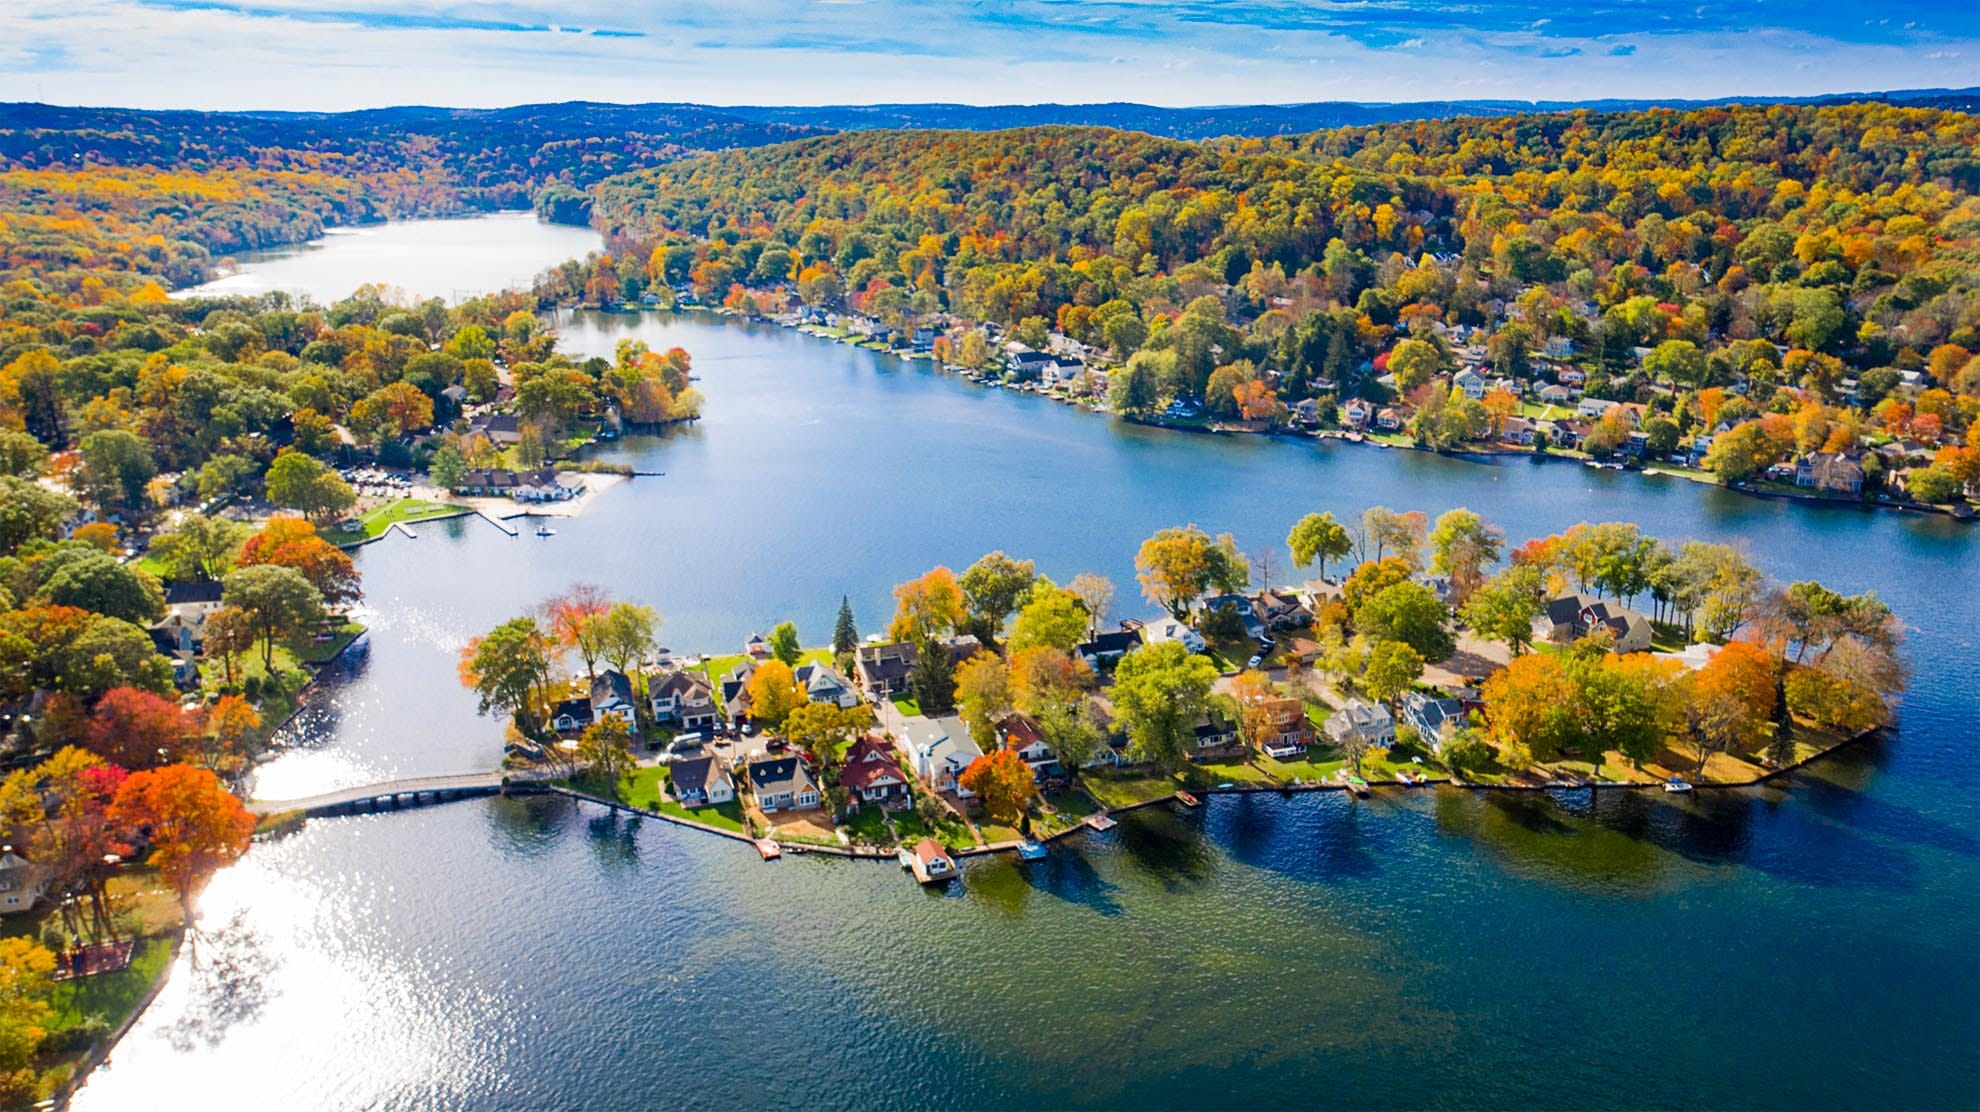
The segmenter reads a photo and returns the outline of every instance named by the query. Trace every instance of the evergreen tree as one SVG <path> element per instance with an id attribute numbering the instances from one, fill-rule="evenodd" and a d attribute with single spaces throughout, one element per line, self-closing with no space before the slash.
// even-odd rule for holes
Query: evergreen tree
<path id="1" fill-rule="evenodd" d="M 848 596 L 842 596 L 842 602 L 838 614 L 833 636 L 833 647 L 835 655 L 842 656 L 853 653 L 857 647 L 859 636 Z"/>
<path id="2" fill-rule="evenodd" d="M 924 716 L 944 713 L 953 708 L 955 686 L 953 676 L 953 667 L 947 647 L 937 637 L 922 638 L 918 644 L 916 665 L 912 679 L 912 686 L 917 704 Z"/>

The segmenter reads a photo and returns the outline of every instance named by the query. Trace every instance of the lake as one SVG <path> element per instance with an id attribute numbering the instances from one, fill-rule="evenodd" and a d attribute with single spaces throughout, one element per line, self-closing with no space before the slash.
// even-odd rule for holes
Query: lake
<path id="1" fill-rule="evenodd" d="M 440 297 L 452 303 L 508 288 L 528 289 L 535 275 L 550 266 L 601 248 L 601 238 L 591 229 L 541 222 L 530 212 L 505 212 L 470 218 L 405 220 L 328 229 L 322 238 L 298 245 L 232 255 L 238 269 L 201 285 L 176 292 L 173 297 L 255 295 L 276 289 L 307 296 L 324 305 L 349 296 L 362 284 L 383 282 L 414 298 Z"/>
<path id="2" fill-rule="evenodd" d="M 977 859 L 951 892 L 924 893 L 886 865 L 798 859 L 763 866 L 746 846 L 557 800 L 472 802 L 403 815 L 317 821 L 217 876 L 201 902 L 208 938 L 80 1096 L 79 1107 L 855 1107 L 1139 1105 L 1962 1107 L 1980 1094 L 1980 783 L 1972 757 L 1980 533 L 1941 518 L 1757 500 L 1687 483 L 1521 459 L 1484 462 L 1295 440 L 1204 436 L 1133 427 L 1031 396 L 981 389 L 915 364 L 769 327 L 705 317 L 579 313 L 560 320 L 568 349 L 606 355 L 625 336 L 692 351 L 707 419 L 666 437 L 628 439 L 600 454 L 664 474 L 615 486 L 553 538 L 509 537 L 476 519 L 427 525 L 362 551 L 372 636 L 333 673 L 257 786 L 271 798 L 395 775 L 485 768 L 500 755 L 500 726 L 476 715 L 453 670 L 466 638 L 578 580 L 657 606 L 673 649 L 727 651 L 785 617 L 821 641 L 844 594 L 866 631 L 884 626 L 893 582 L 1002 547 L 1061 580 L 1094 569 L 1116 580 L 1122 613 L 1140 613 L 1130 561 L 1143 535 L 1181 521 L 1235 534 L 1285 581 L 1284 532 L 1305 511 L 1471 506 L 1520 539 L 1586 520 L 1629 519 L 1664 537 L 1737 540 L 1775 575 L 1880 592 L 1908 622 L 1914 680 L 1899 729 L 1774 788 L 1679 799 L 1421 793 L 1404 798 L 1224 797 L 1188 815 L 1140 811 L 1111 833 L 1063 842 L 1043 864 Z M 409 241 L 401 271 L 437 265 Z"/>

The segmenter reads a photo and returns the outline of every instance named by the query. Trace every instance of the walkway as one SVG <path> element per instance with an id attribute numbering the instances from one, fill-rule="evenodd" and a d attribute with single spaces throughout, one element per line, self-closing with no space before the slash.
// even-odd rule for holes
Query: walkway
<path id="1" fill-rule="evenodd" d="M 499 792 L 506 777 L 512 783 L 532 784 L 554 778 L 553 774 L 539 771 L 496 772 L 491 772 L 408 778 L 335 790 L 311 796 L 284 800 L 253 800 L 246 805 L 255 814 L 279 814 L 298 810 L 312 815 L 336 812 L 353 806 L 412 796 L 419 802 L 440 802 Z M 419 800 L 420 795 L 432 798 Z"/>

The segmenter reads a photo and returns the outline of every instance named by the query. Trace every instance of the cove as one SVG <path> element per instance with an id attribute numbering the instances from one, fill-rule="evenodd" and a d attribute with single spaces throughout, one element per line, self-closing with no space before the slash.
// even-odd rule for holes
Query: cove
<path id="1" fill-rule="evenodd" d="M 469 635 L 580 579 L 657 606 L 670 647 L 729 651 L 782 617 L 822 637 L 843 593 L 868 631 L 884 623 L 894 581 L 1001 546 L 1061 580 L 1091 568 L 1116 580 L 1124 613 L 1137 613 L 1131 555 L 1152 529 L 1191 520 L 1265 550 L 1305 511 L 1470 506 L 1522 539 L 1585 520 L 1628 519 L 1661 536 L 1738 540 L 1774 575 L 1879 591 L 1909 624 L 1913 684 L 1898 729 L 1771 788 L 1702 796 L 1509 797 L 1447 791 L 1353 802 L 1337 796 L 1213 798 L 1199 813 L 1138 812 L 1109 834 L 1069 839 L 1043 864 L 972 860 L 958 889 L 925 894 L 886 866 L 812 859 L 761 865 L 748 847 L 558 799 L 464 803 L 416 813 L 314 822 L 215 878 L 202 903 L 208 940 L 78 1097 L 78 1107 L 702 1107 L 1151 1106 L 1965 1106 L 1979 1084 L 1980 811 L 1971 749 L 1980 675 L 1974 664 L 1976 534 L 1950 520 L 1745 499 L 1688 483 L 1506 459 L 1484 462 L 1304 441 L 1206 437 L 1126 426 L 1032 396 L 980 390 L 925 367 L 765 326 L 699 316 L 575 314 L 559 320 L 569 348 L 604 355 L 623 337 L 692 351 L 707 418 L 665 437 L 627 439 L 600 455 L 665 475 L 619 485 L 550 539 L 510 538 L 473 519 L 432 525 L 363 550 L 371 638 L 328 679 L 257 788 L 275 797 L 390 776 L 487 767 L 501 738 L 454 679 L 454 654 Z"/>

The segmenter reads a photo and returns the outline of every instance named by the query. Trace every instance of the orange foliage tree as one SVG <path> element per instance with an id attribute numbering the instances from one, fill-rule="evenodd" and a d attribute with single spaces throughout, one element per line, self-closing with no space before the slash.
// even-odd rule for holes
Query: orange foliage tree
<path id="1" fill-rule="evenodd" d="M 1007 825 L 1014 825 L 1022 819 L 1027 805 L 1036 792 L 1035 776 L 1031 767 L 1016 753 L 1007 749 L 1000 749 L 974 759 L 959 777 L 960 785 L 980 798 L 987 813 L 994 819 Z"/>
<path id="2" fill-rule="evenodd" d="M 321 537 L 304 518 L 284 515 L 271 518 L 262 530 L 245 542 L 238 562 L 241 567 L 264 565 L 287 566 L 299 572 L 321 593 L 326 604 L 335 606 L 354 602 L 361 597 L 360 577 L 349 555 Z"/>
<path id="3" fill-rule="evenodd" d="M 118 789 L 110 808 L 114 821 L 148 836 L 152 862 L 177 890 L 187 923 L 191 922 L 189 901 L 192 888 L 201 875 L 238 859 L 248 849 L 256 820 L 212 772 L 180 763 L 131 774 Z"/>

